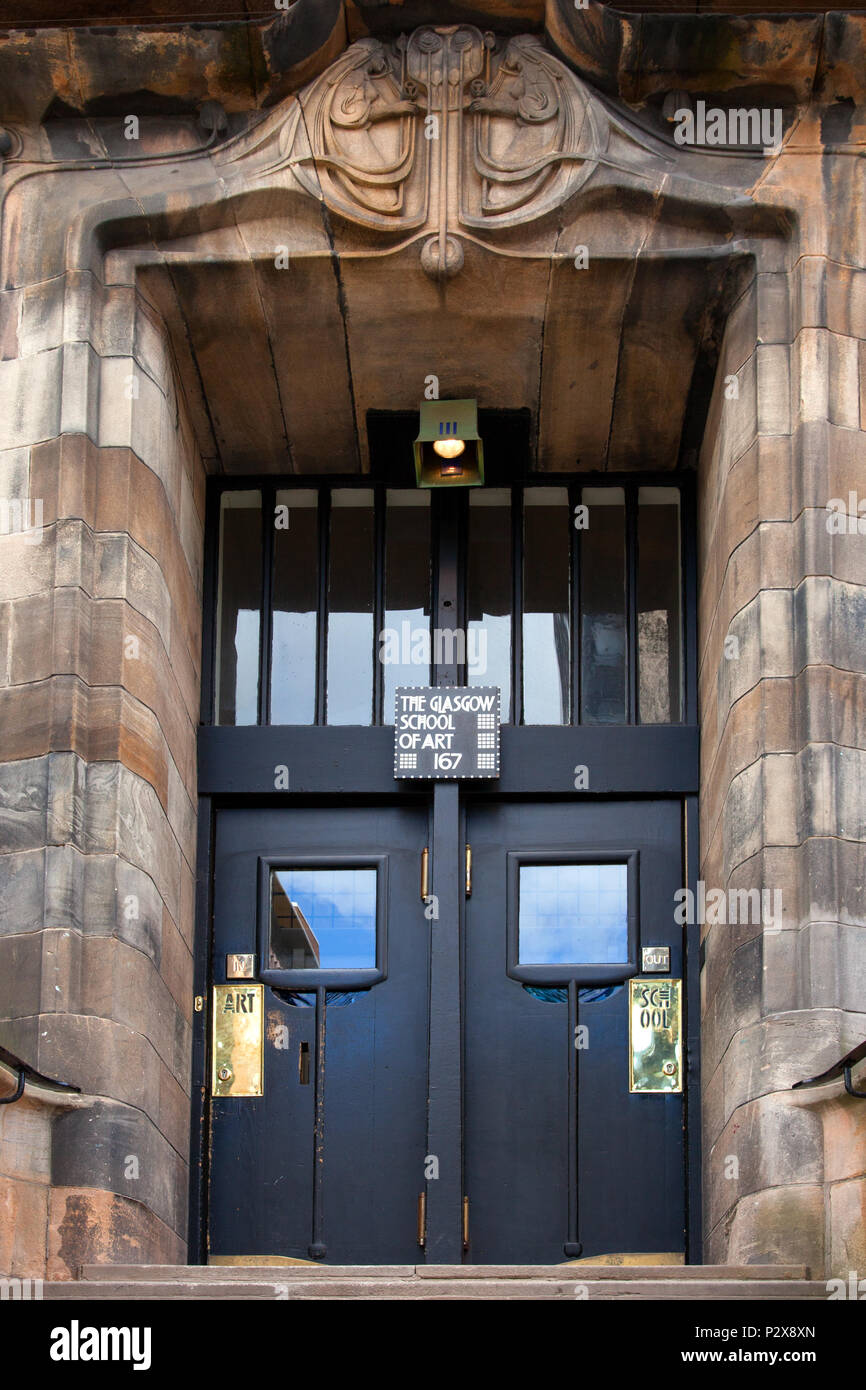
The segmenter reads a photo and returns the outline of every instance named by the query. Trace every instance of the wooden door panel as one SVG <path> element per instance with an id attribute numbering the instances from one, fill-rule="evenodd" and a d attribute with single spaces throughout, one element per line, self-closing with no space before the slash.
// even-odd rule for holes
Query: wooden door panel
<path id="1" fill-rule="evenodd" d="M 574 1056 L 577 1085 L 577 1152 L 569 1152 L 569 1049 L 574 1047 L 565 987 L 528 986 L 508 975 L 508 855 L 568 856 L 636 852 L 638 857 L 639 943 L 671 947 L 671 975 L 682 976 L 681 929 L 673 923 L 674 892 L 682 881 L 680 806 L 677 802 L 583 803 L 579 805 L 515 803 L 468 807 L 466 836 L 472 847 L 473 883 L 465 924 L 465 1186 L 471 1210 L 469 1260 L 473 1262 L 559 1262 L 566 1257 L 569 1181 L 576 1182 L 578 1233 L 583 1255 L 636 1251 L 678 1251 L 684 1249 L 684 1168 L 681 1095 L 630 1095 L 628 1088 L 628 987 L 626 982 L 577 988 L 577 1023 L 588 1030 Z"/>
<path id="2" fill-rule="evenodd" d="M 387 859 L 385 929 L 388 934 L 387 974 L 373 989 L 332 993 L 324 1008 L 324 1053 L 317 1075 L 317 1008 L 304 1004 L 311 991 L 289 992 L 265 986 L 264 1096 L 212 1099 L 210 1215 L 211 1254 L 271 1254 L 306 1259 L 317 1242 L 325 1247 L 315 1254 L 331 1263 L 413 1262 L 416 1258 L 416 1201 L 423 1184 L 426 1114 L 429 926 L 418 898 L 418 868 L 428 823 L 424 808 L 345 808 L 341 809 L 233 810 L 219 813 L 215 854 L 214 981 L 224 981 L 226 953 L 255 951 L 258 865 L 261 857 L 295 855 L 305 860 L 361 854 Z M 301 1043 L 308 1047 L 306 1079 L 299 1064 Z M 317 1085 L 319 1089 L 320 1133 L 315 1129 Z"/>

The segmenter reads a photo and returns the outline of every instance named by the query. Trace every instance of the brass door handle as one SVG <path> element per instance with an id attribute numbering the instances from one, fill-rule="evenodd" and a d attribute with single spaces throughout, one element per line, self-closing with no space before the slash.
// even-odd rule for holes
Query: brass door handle
<path id="1" fill-rule="evenodd" d="M 426 1244 L 426 1193 L 422 1193 L 418 1195 L 417 1212 L 417 1242 L 420 1247 L 424 1248 Z"/>

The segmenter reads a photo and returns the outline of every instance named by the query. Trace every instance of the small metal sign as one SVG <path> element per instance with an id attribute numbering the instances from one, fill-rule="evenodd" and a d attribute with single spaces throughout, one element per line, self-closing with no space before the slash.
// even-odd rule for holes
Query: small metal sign
<path id="1" fill-rule="evenodd" d="M 659 973 L 664 974 L 670 972 L 670 946 L 644 946 L 641 953 L 641 967 L 642 973 Z"/>
<path id="2" fill-rule="evenodd" d="M 629 980 L 629 1091 L 635 1093 L 665 1093 L 682 1092 L 681 994 L 681 979 Z"/>
<path id="3" fill-rule="evenodd" d="M 401 687 L 396 690 L 395 715 L 394 776 L 401 779 L 487 779 L 499 777 L 500 769 L 500 691 L 498 687 Z"/>
<path id="4" fill-rule="evenodd" d="M 250 979 L 255 977 L 255 955 L 243 953 L 228 953 L 226 959 L 226 979 Z"/>
<path id="5" fill-rule="evenodd" d="M 213 1059 L 212 1092 L 214 1096 L 232 1096 L 255 1097 L 263 1095 L 263 998 L 264 988 L 262 984 L 215 985 L 213 991 Z"/>

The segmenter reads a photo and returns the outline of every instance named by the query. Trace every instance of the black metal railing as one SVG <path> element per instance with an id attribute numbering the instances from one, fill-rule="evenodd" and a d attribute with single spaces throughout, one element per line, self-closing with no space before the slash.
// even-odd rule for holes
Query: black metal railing
<path id="1" fill-rule="evenodd" d="M 850 1095 L 857 1098 L 866 1099 L 866 1091 L 856 1089 L 853 1084 L 852 1077 L 853 1067 L 866 1058 L 866 1040 L 852 1050 L 827 1070 L 817 1076 L 795 1083 L 791 1089 L 811 1088 L 839 1078 L 844 1077 L 845 1090 Z"/>
<path id="2" fill-rule="evenodd" d="M 25 1084 L 29 1080 L 49 1089 L 64 1093 L 80 1093 L 80 1087 L 64 1082 L 46 1076 L 8 1050 L 0 1046 L 0 1063 L 17 1072 L 17 1083 L 15 1092 L 11 1096 L 0 1097 L 0 1105 L 12 1104 L 23 1097 L 25 1089 Z"/>

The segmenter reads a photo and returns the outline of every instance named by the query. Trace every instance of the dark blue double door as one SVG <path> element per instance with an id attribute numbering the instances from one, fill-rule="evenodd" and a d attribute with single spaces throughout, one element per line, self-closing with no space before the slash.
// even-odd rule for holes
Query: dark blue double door
<path id="1" fill-rule="evenodd" d="M 229 953 L 254 954 L 256 979 L 264 980 L 263 1095 L 211 1097 L 208 1253 L 213 1256 L 280 1256 L 338 1264 L 414 1264 L 448 1247 L 472 1263 L 559 1263 L 573 1255 L 684 1250 L 684 1158 L 682 1097 L 629 1093 L 628 985 L 641 945 L 668 946 L 673 976 L 682 976 L 681 928 L 674 925 L 674 892 L 682 884 L 681 809 L 676 801 L 552 803 L 476 801 L 462 807 L 456 863 L 427 864 L 428 882 L 422 882 L 422 852 L 431 844 L 432 808 L 425 803 L 222 810 L 216 818 L 212 982 L 224 983 Z M 431 1033 L 442 1037 L 442 993 L 435 988 L 437 931 L 456 944 L 460 998 L 445 1001 L 449 1046 L 429 1048 Z M 456 876 L 462 909 L 457 931 L 437 913 L 444 874 Z M 453 1132 L 431 1139 L 431 1116 L 455 1085 L 460 1091 Z M 435 1183 L 452 1196 L 434 1201 Z M 471 882 L 463 847 L 471 845 Z"/>

